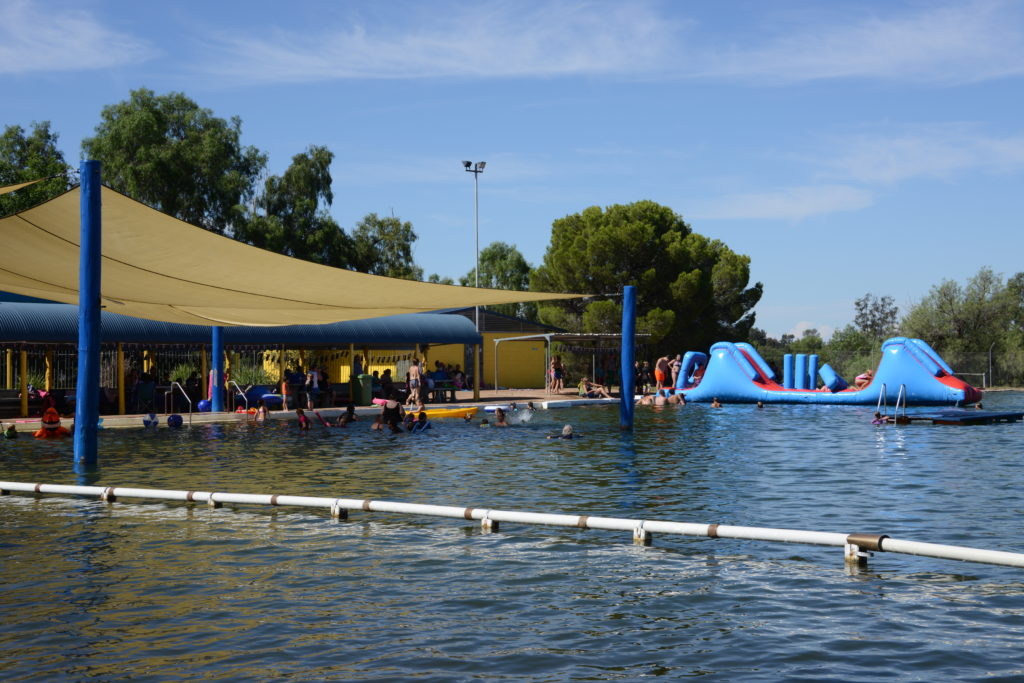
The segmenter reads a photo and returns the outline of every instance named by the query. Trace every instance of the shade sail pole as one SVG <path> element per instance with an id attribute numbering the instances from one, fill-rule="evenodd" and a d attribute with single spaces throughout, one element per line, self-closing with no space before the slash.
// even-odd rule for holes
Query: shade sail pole
<path id="1" fill-rule="evenodd" d="M 80 165 L 80 223 L 79 307 L 78 375 L 77 379 L 74 442 L 74 455 L 76 464 L 95 465 L 98 461 L 98 407 L 100 350 L 101 270 L 101 164 L 97 161 L 82 161 Z"/>
<path id="2" fill-rule="evenodd" d="M 636 306 L 636 287 L 628 285 L 624 287 L 622 318 L 621 357 L 620 430 L 633 430 L 635 378 L 634 370 L 635 354 L 634 344 L 635 336 Z"/>
<path id="3" fill-rule="evenodd" d="M 211 352 L 212 360 L 212 379 L 210 383 L 211 391 L 211 412 L 222 412 L 224 408 L 224 372 L 225 366 L 223 340 L 223 328 L 219 326 L 213 326 L 211 330 L 212 336 Z"/>

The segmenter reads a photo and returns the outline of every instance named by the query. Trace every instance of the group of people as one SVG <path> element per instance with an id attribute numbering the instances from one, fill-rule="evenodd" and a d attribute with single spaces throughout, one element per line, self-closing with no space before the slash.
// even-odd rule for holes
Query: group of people
<path id="1" fill-rule="evenodd" d="M 635 386 L 642 393 L 646 393 L 653 388 L 655 392 L 664 389 L 670 389 L 675 387 L 682 367 L 682 357 L 679 353 L 673 357 L 666 355 L 658 358 L 652 367 L 648 361 L 637 361 L 634 365 L 634 372 Z"/>
<path id="2" fill-rule="evenodd" d="M 596 381 L 594 379 L 603 379 L 606 375 L 614 381 L 615 377 L 611 371 L 606 371 L 602 365 L 598 365 L 595 370 L 597 377 L 593 379 L 586 376 L 581 377 L 577 385 L 578 396 L 589 398 L 612 398 L 608 385 Z M 564 391 L 567 372 L 560 355 L 556 355 L 551 358 L 548 370 L 548 376 L 546 390 L 549 394 L 560 394 Z"/>

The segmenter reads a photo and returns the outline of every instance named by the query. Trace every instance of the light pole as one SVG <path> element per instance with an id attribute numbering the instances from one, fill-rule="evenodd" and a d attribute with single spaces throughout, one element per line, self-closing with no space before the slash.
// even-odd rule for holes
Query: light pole
<path id="1" fill-rule="evenodd" d="M 478 182 L 479 174 L 485 170 L 486 162 L 482 161 L 474 163 L 465 159 L 462 163 L 466 172 L 474 173 L 474 201 L 475 223 L 475 249 L 476 255 L 475 278 L 475 288 L 479 288 L 479 201 Z M 479 399 L 480 375 L 481 367 L 476 353 L 474 353 L 474 398 Z M 475 321 L 476 331 L 480 334 L 479 309 L 479 304 L 475 308 Z"/>
<path id="2" fill-rule="evenodd" d="M 475 247 L 476 255 L 475 282 L 474 286 L 479 289 L 479 206 L 478 175 L 484 171 L 486 164 L 484 161 L 474 163 L 469 161 L 463 161 L 464 170 L 474 174 L 474 201 L 475 223 Z M 479 318 L 479 306 L 476 306 L 476 328 L 478 332 L 480 331 Z"/>

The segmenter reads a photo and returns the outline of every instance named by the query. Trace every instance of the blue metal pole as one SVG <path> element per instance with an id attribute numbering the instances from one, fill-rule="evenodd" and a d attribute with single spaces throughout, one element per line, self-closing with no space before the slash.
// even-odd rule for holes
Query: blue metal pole
<path id="1" fill-rule="evenodd" d="M 636 286 L 624 286 L 622 317 L 621 360 L 620 430 L 633 430 L 635 377 L 634 371 L 635 355 L 636 290 Z"/>
<path id="2" fill-rule="evenodd" d="M 101 269 L 101 164 L 97 161 L 81 161 L 80 167 L 80 257 L 78 371 L 76 390 L 74 453 L 75 462 L 93 466 L 98 463 L 99 377 L 100 355 Z"/>
<path id="3" fill-rule="evenodd" d="M 211 412 L 222 412 L 224 408 L 224 352 L 222 332 L 223 328 L 219 326 L 211 327 L 212 335 L 212 370 L 213 376 L 211 396 Z"/>

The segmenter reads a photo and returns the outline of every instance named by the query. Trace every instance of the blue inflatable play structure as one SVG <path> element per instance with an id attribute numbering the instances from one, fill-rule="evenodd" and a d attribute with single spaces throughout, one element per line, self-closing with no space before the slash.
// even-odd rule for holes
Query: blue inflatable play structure
<path id="1" fill-rule="evenodd" d="M 899 399 L 909 405 L 963 405 L 978 402 L 981 398 L 981 392 L 955 376 L 951 367 L 923 340 L 895 336 L 882 344 L 882 358 L 876 370 L 861 388 L 852 387 L 827 364 L 819 365 L 818 355 L 786 354 L 783 364 L 783 380 L 779 382 L 774 371 L 749 343 L 718 342 L 711 347 L 709 354 L 691 351 L 684 355 L 675 388 L 664 393 L 682 394 L 688 402 L 711 402 L 715 397 L 724 402 L 805 403 L 863 405 L 875 405 L 882 395 L 892 405 Z M 818 389 L 817 376 L 824 385 Z"/>

